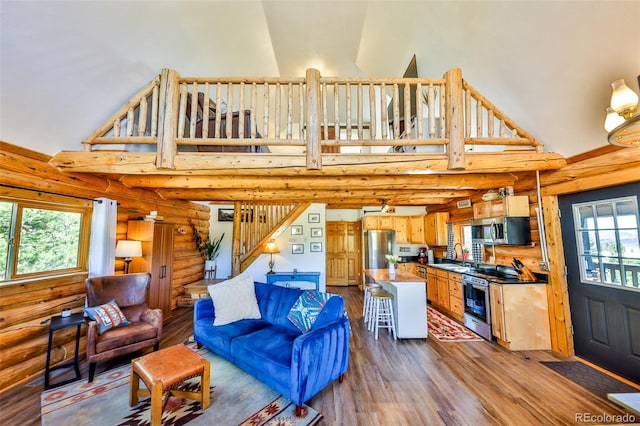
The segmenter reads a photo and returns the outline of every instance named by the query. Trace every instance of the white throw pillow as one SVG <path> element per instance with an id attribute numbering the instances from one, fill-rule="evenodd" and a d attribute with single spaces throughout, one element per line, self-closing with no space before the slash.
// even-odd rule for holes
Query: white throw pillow
<path id="1" fill-rule="evenodd" d="M 244 273 L 231 279 L 215 284 L 208 286 L 208 290 L 214 304 L 215 312 L 214 326 L 224 325 L 244 319 L 260 319 L 261 315 L 255 294 L 255 289 L 253 279 Z"/>

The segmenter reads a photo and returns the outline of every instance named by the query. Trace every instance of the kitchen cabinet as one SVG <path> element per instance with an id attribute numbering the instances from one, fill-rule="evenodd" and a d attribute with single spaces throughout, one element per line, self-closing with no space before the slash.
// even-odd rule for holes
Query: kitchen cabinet
<path id="1" fill-rule="evenodd" d="M 525 217 L 529 217 L 529 201 L 528 196 L 508 196 L 506 197 L 490 201 L 474 203 L 473 206 L 473 213 L 474 219 L 480 219 L 485 218 L 506 216 Z"/>
<path id="2" fill-rule="evenodd" d="M 409 219 L 409 228 L 410 232 L 409 237 L 409 242 L 413 244 L 425 244 L 424 223 L 424 216 L 410 216 Z"/>
<path id="3" fill-rule="evenodd" d="M 424 218 L 424 226 L 425 244 L 432 246 L 447 246 L 447 223 L 449 219 L 449 213 L 444 212 L 428 213 Z"/>
<path id="4" fill-rule="evenodd" d="M 396 232 L 396 244 L 405 244 L 409 243 L 409 237 L 408 218 L 405 216 L 393 216 L 393 225 L 391 229 L 394 229 Z"/>
<path id="5" fill-rule="evenodd" d="M 362 228 L 365 230 L 379 229 L 378 224 L 378 216 L 364 216 L 362 219 Z"/>
<path id="6" fill-rule="evenodd" d="M 462 278 L 461 274 L 449 273 L 449 281 L 448 279 L 449 287 L 449 310 L 454 317 L 460 321 L 464 320 L 463 288 L 461 280 Z"/>
<path id="7" fill-rule="evenodd" d="M 396 267 L 399 270 L 410 273 L 414 275 L 418 275 L 416 272 L 416 266 L 418 266 L 414 263 L 398 263 Z"/>
<path id="8" fill-rule="evenodd" d="M 437 278 L 437 305 L 445 310 L 449 310 L 450 306 L 449 284 L 448 279 L 448 272 L 440 270 L 438 270 L 436 274 Z"/>
<path id="9" fill-rule="evenodd" d="M 173 258 L 174 228 L 173 224 L 145 221 L 133 220 L 128 222 L 127 238 L 131 240 L 137 240 L 142 242 L 142 257 L 134 257 L 129 268 L 130 272 L 148 272 L 152 275 L 149 290 L 148 304 L 150 308 L 161 308 L 164 322 L 171 318 L 171 305 Z"/>
<path id="10" fill-rule="evenodd" d="M 490 283 L 490 295 L 492 330 L 492 334 L 496 337 L 499 344 L 511 350 L 551 350 L 550 327 L 549 323 L 546 284 L 500 284 Z"/>
<path id="11" fill-rule="evenodd" d="M 437 276 L 435 268 L 427 267 L 427 298 L 433 305 L 437 305 Z"/>

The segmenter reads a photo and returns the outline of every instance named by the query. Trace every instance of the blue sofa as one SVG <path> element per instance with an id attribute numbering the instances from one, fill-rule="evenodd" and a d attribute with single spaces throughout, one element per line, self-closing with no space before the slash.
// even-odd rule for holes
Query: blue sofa
<path id="1" fill-rule="evenodd" d="M 343 298 L 339 296 L 333 296 L 325 304 L 310 330 L 304 334 L 287 317 L 291 308 L 304 290 L 264 284 L 255 282 L 255 292 L 262 319 L 244 319 L 224 325 L 214 326 L 215 309 L 211 298 L 197 300 L 194 307 L 194 337 L 196 342 L 228 360 L 290 399 L 301 409 L 301 405 L 336 379 L 341 378 L 348 368 L 350 329 Z"/>

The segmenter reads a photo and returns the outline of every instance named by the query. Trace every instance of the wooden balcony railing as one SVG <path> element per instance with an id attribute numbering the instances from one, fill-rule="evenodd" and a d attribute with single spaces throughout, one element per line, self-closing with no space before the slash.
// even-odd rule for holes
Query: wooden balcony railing
<path id="1" fill-rule="evenodd" d="M 184 152 L 226 152 L 260 154 L 274 153 L 306 156 L 306 169 L 321 169 L 324 155 L 406 155 L 414 153 L 431 153 L 435 159 L 447 158 L 449 169 L 464 169 L 464 153 L 524 150 L 542 154 L 542 145 L 499 110 L 463 79 L 459 69 L 451 69 L 440 79 L 406 78 L 341 78 L 321 77 L 317 70 L 309 69 L 304 78 L 220 78 L 180 77 L 176 71 L 165 69 L 83 142 L 85 151 L 98 151 L 102 150 L 127 152 L 156 151 L 156 168 L 173 170 L 177 156 Z"/>

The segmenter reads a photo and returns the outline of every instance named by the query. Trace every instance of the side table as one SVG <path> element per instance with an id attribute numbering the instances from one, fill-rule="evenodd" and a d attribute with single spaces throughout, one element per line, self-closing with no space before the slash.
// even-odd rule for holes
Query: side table
<path id="1" fill-rule="evenodd" d="M 70 315 L 69 317 L 53 316 L 50 323 L 45 373 L 45 390 L 55 387 L 63 385 L 81 378 L 78 359 L 79 346 L 81 331 L 81 326 L 86 323 L 83 312 Z M 76 326 L 76 341 L 74 359 L 71 361 L 51 367 L 50 363 L 53 335 L 54 331 L 73 326 Z M 72 365 L 75 367 L 76 377 L 56 384 L 50 384 L 49 375 L 52 370 L 68 367 Z"/>

